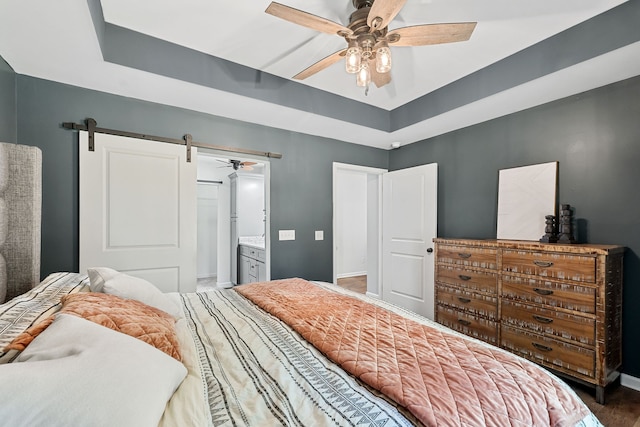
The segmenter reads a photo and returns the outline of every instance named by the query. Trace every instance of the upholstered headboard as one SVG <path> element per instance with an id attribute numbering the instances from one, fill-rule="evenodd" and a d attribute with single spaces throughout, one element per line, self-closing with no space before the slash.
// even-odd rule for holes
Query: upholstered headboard
<path id="1" fill-rule="evenodd" d="M 39 283 L 40 269 L 41 218 L 42 158 L 40 148 L 6 143 L 0 143 L 0 303 L 26 292 Z"/>

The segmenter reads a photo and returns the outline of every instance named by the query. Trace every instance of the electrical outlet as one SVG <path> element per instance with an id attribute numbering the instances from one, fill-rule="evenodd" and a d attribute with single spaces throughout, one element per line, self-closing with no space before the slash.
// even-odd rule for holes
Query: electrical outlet
<path id="1" fill-rule="evenodd" d="M 280 241 L 289 240 L 295 240 L 295 230 L 279 230 L 279 239 Z"/>
<path id="2" fill-rule="evenodd" d="M 324 238 L 323 234 L 323 230 L 316 230 L 315 233 L 315 240 L 323 240 Z"/>

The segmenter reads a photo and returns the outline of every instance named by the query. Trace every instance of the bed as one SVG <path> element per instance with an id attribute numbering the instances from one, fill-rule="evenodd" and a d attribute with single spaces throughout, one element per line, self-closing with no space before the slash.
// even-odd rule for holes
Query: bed
<path id="1" fill-rule="evenodd" d="M 91 349 L 107 338 L 82 329 L 67 338 L 63 328 L 71 318 L 107 325 L 103 320 L 83 320 L 81 314 L 64 312 L 70 299 L 94 295 L 91 277 L 76 273 L 54 273 L 33 289 L 0 306 L 0 345 L 3 349 L 17 337 L 53 315 L 54 321 L 22 350 L 5 350 L 0 358 L 0 391 L 5 397 L 0 405 L 0 419 L 11 420 L 10 425 L 153 425 L 168 426 L 267 425 L 332 426 L 336 425 L 397 426 L 423 425 L 470 426 L 600 426 L 599 422 L 567 385 L 538 366 L 498 348 L 461 335 L 397 307 L 323 283 L 313 283 L 294 278 L 199 293 L 173 294 L 134 291 L 143 280 L 100 267 L 107 284 L 100 291 L 110 298 L 130 299 L 149 307 L 158 306 L 159 294 L 171 314 L 182 361 L 170 360 L 182 369 L 169 364 L 169 354 L 142 342 L 149 351 L 132 355 L 143 364 L 127 370 L 121 367 L 136 362 L 123 348 L 132 344 L 128 343 Z M 407 345 L 406 336 L 380 334 L 400 321 L 402 330 L 426 329 L 432 357 L 418 356 L 422 377 L 396 382 L 397 370 L 388 368 L 410 363 L 398 356 L 384 360 L 384 352 L 412 353 L 423 337 L 413 336 L 414 345 Z M 374 355 L 357 353 L 357 347 L 376 347 Z M 58 372 L 67 359 L 81 360 L 69 365 L 69 372 Z M 383 338 L 374 346 L 370 346 L 374 329 Z M 349 307 L 341 312 L 330 312 L 333 305 Z M 113 277 L 119 278 L 115 287 L 107 289 Z M 255 301 L 250 298 L 266 294 L 268 298 Z M 109 299 L 105 313 L 114 307 Z M 165 358 L 153 362 L 151 356 Z M 55 394 L 62 386 L 65 394 Z M 89 363 L 82 362 L 84 351 Z M 75 332 L 78 325 L 67 326 Z"/>
<path id="2" fill-rule="evenodd" d="M 540 367 L 506 351 L 462 335 L 398 307 L 330 284 L 291 278 L 198 293 L 164 294 L 149 282 L 106 267 L 97 267 L 81 273 L 62 272 L 50 274 L 40 283 L 23 282 L 13 298 L 0 305 L 0 419 L 4 425 L 19 426 L 287 426 L 601 426 L 597 419 L 566 384 Z M 3 289 L 17 289 L 0 268 Z M 6 256 L 7 245 L 0 245 L 0 252 Z"/>

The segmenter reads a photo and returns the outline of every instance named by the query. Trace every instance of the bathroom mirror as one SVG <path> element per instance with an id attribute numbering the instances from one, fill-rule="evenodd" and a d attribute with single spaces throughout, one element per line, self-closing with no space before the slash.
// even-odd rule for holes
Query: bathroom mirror
<path id="1" fill-rule="evenodd" d="M 545 233 L 545 215 L 556 215 L 556 196 L 558 161 L 540 164 L 499 170 L 498 210 L 497 221 L 497 239 L 522 240 L 539 240 Z"/>

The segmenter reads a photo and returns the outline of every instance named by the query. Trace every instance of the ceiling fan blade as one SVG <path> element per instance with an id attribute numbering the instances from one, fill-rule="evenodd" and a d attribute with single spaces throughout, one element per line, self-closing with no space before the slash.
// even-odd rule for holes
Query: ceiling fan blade
<path id="1" fill-rule="evenodd" d="M 253 167 L 252 166 L 244 165 L 242 167 L 243 170 L 248 171 L 254 170 L 253 169 Z"/>
<path id="2" fill-rule="evenodd" d="M 257 164 L 257 162 L 249 161 L 245 161 L 241 162 L 241 165 L 246 166 L 252 166 Z"/>
<path id="3" fill-rule="evenodd" d="M 306 69 L 294 76 L 293 78 L 299 80 L 303 80 L 309 77 L 341 60 L 344 56 L 346 52 L 346 49 L 343 49 L 328 56 L 315 63 Z"/>
<path id="4" fill-rule="evenodd" d="M 379 88 L 391 82 L 391 72 L 382 73 L 378 73 L 376 70 L 375 61 L 369 61 L 369 67 L 371 75 L 371 81 L 375 84 L 377 88 Z"/>
<path id="5" fill-rule="evenodd" d="M 314 30 L 329 34 L 345 36 L 354 33 L 350 29 L 342 25 L 324 18 L 275 2 L 272 2 L 264 12 L 288 21 Z"/>
<path id="6" fill-rule="evenodd" d="M 390 31 L 387 35 L 390 44 L 394 46 L 418 46 L 439 44 L 466 41 L 470 38 L 476 26 L 477 22 L 468 22 L 465 23 L 427 24 L 400 28 Z"/>
<path id="7" fill-rule="evenodd" d="M 372 28 L 372 30 L 384 28 L 392 21 L 402 8 L 406 2 L 406 0 L 375 0 L 367 17 L 367 25 Z"/>

